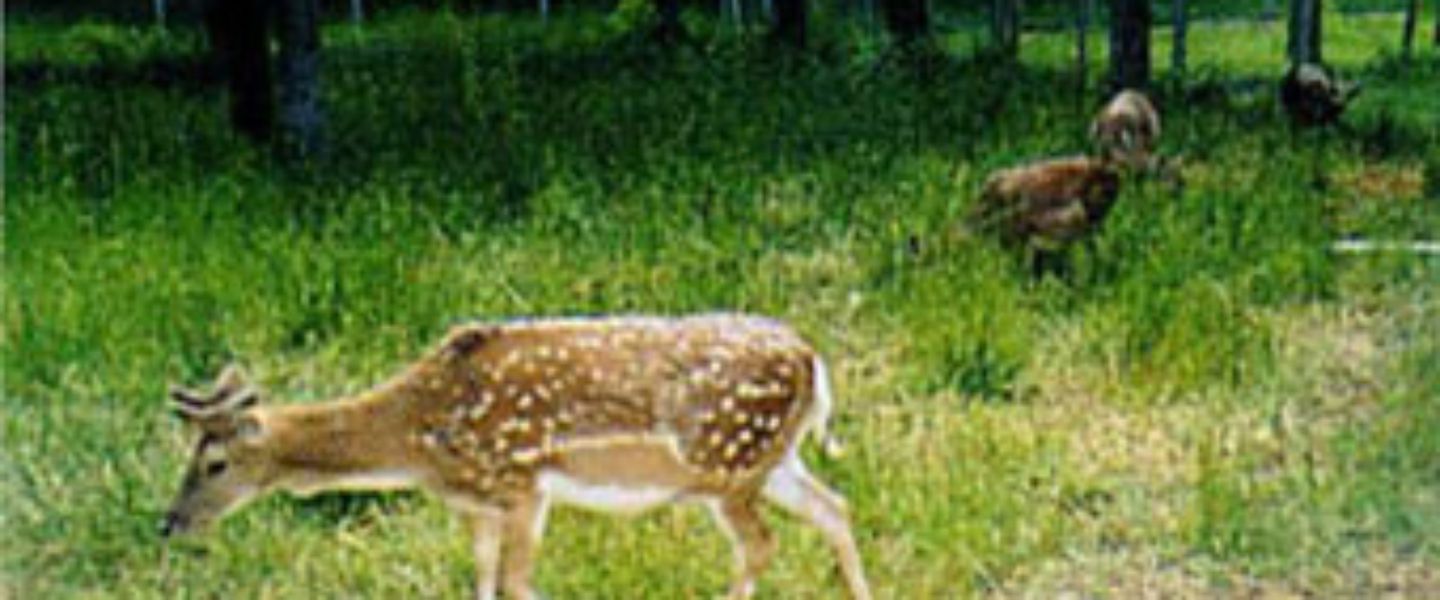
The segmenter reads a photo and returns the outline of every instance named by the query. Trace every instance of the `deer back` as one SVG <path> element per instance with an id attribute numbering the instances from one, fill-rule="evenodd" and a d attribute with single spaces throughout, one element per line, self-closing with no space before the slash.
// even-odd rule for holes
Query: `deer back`
<path id="1" fill-rule="evenodd" d="M 645 439 L 662 441 L 698 477 L 727 481 L 759 473 L 775 463 L 794 444 L 813 405 L 813 351 L 791 329 L 772 321 L 744 316 L 718 315 L 677 319 L 641 318 L 537 321 L 460 327 L 399 385 L 426 407 L 414 439 L 465 475 L 481 491 L 529 484 L 539 470 L 560 464 L 573 449 Z"/>

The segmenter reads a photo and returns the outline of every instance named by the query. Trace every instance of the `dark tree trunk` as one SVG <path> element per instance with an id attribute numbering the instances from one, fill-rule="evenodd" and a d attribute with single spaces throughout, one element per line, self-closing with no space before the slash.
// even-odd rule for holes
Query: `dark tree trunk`
<path id="1" fill-rule="evenodd" d="M 776 19 L 773 33 L 776 39 L 796 47 L 803 47 L 806 42 L 807 0 L 775 0 Z"/>
<path id="2" fill-rule="evenodd" d="M 1076 20 L 1076 40 L 1077 44 L 1076 53 L 1077 59 L 1076 72 L 1078 87 L 1081 97 L 1083 97 L 1088 77 L 1088 37 L 1091 18 L 1093 11 L 1093 0 L 1076 0 L 1077 5 Z"/>
<path id="3" fill-rule="evenodd" d="M 722 21 L 728 22 L 732 24 L 738 24 L 741 22 L 743 11 L 739 0 L 718 0 L 718 12 Z"/>
<path id="4" fill-rule="evenodd" d="M 1174 77 L 1178 80 L 1183 77 L 1187 64 L 1188 19 L 1187 4 L 1186 0 L 1172 0 L 1172 17 L 1173 31 L 1172 62 L 1171 67 Z"/>
<path id="5" fill-rule="evenodd" d="M 654 32 L 655 38 L 665 43 L 670 43 L 682 38 L 683 30 L 680 20 L 680 5 L 679 0 L 655 0 L 656 13 L 658 17 L 658 23 Z"/>
<path id="6" fill-rule="evenodd" d="M 1086 111 L 1086 88 L 1089 88 L 1090 78 L 1090 18 L 1094 12 L 1094 0 L 1076 0 L 1076 104 L 1081 107 L 1081 111 Z"/>
<path id="7" fill-rule="evenodd" d="M 992 39 L 996 49 L 1002 56 L 1011 57 L 1018 56 L 1021 29 L 1021 0 L 992 0 Z"/>
<path id="8" fill-rule="evenodd" d="M 1290 15 L 1288 27 L 1287 51 L 1292 64 L 1323 63 L 1321 38 L 1322 30 L 1322 0 L 1290 0 Z"/>
<path id="9" fill-rule="evenodd" d="M 206 5 L 205 22 L 213 58 L 221 69 L 228 83 L 231 125 L 236 131 L 256 141 L 266 141 L 271 137 L 275 119 L 274 96 L 270 54 L 268 48 L 270 6 L 268 0 L 213 0 Z"/>
<path id="10" fill-rule="evenodd" d="M 1148 0 L 1111 0 L 1110 54 L 1111 85 L 1116 89 L 1143 89 L 1149 87 L 1151 67 L 1150 46 L 1151 8 Z"/>
<path id="11" fill-rule="evenodd" d="M 761 0 L 742 0 L 743 5 L 743 23 L 750 24 L 769 23 L 768 6 Z"/>
<path id="12" fill-rule="evenodd" d="M 1410 0 L 1407 6 L 1402 37 L 1402 55 L 1405 60 L 1410 60 L 1413 54 L 1414 40 L 1420 5 L 1420 0 Z"/>
<path id="13" fill-rule="evenodd" d="M 930 19 L 927 0 L 883 0 L 886 26 L 901 45 L 909 47 L 914 46 L 928 39 L 930 31 Z"/>
<path id="14" fill-rule="evenodd" d="M 321 61 L 318 0 L 281 0 L 279 36 L 280 121 L 285 146 L 301 156 L 313 155 L 321 150 L 323 141 L 324 115 L 320 105 L 320 65 Z"/>

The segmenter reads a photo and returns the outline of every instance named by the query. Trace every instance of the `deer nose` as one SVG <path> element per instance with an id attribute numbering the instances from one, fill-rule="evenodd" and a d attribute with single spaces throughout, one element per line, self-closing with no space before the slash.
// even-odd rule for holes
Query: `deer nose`
<path id="1" fill-rule="evenodd" d="M 178 533 L 182 532 L 186 524 L 186 520 L 180 515 L 172 511 L 167 513 L 160 522 L 159 527 L 159 532 L 162 537 L 167 538 Z"/>

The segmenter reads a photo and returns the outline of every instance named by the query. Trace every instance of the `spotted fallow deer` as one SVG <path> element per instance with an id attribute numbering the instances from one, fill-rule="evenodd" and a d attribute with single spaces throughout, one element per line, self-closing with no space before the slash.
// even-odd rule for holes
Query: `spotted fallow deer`
<path id="1" fill-rule="evenodd" d="M 1133 90 L 1123 90 L 1112 98 L 1093 119 L 1090 130 L 1090 136 L 1100 157 L 1112 163 L 1137 172 L 1151 170 L 1156 166 L 1153 159 L 1155 146 L 1161 133 L 1159 113 L 1149 99 L 1141 92 Z"/>
<path id="2" fill-rule="evenodd" d="M 835 554 L 851 597 L 870 598 L 843 499 L 809 473 L 797 448 L 808 433 L 824 440 L 832 398 L 824 361 L 792 329 L 774 321 L 737 314 L 674 318 L 558 319 L 458 326 L 433 350 L 398 376 L 356 396 L 316 405 L 264 406 L 237 368 L 227 368 L 208 394 L 173 388 L 170 395 L 179 414 L 202 432 L 179 493 L 161 526 L 166 536 L 196 529 L 275 489 L 304 495 L 324 490 L 419 488 L 431 491 L 466 518 L 473 537 L 477 598 L 493 598 L 498 586 L 508 598 L 532 598 L 531 573 L 551 501 L 628 514 L 673 502 L 694 501 L 706 505 L 734 545 L 735 563 L 730 598 L 750 597 L 777 544 L 760 513 L 759 499 L 767 499 L 819 528 Z"/>

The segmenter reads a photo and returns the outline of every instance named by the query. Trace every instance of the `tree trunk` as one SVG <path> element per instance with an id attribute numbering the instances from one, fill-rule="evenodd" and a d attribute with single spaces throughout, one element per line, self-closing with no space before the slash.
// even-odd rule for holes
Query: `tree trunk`
<path id="1" fill-rule="evenodd" d="M 1077 58 L 1076 72 L 1079 91 L 1082 97 L 1087 83 L 1088 65 L 1088 31 L 1093 10 L 1093 0 L 1076 0 L 1077 6 L 1076 20 L 1075 24 L 1076 28 Z"/>
<path id="2" fill-rule="evenodd" d="M 320 49 L 318 0 L 282 0 L 279 31 L 280 54 L 278 67 L 280 83 L 280 121 L 285 149 L 304 158 L 322 151 L 324 115 L 320 105 Z"/>
<path id="3" fill-rule="evenodd" d="M 683 29 L 680 20 L 680 5 L 679 0 L 655 0 L 655 7 L 658 18 L 658 23 L 653 34 L 655 38 L 665 43 L 671 43 L 678 40 L 683 34 Z"/>
<path id="4" fill-rule="evenodd" d="M 271 136 L 275 119 L 274 97 L 270 55 L 268 47 L 270 7 L 269 3 L 250 0 L 213 0 L 205 6 L 205 23 L 213 60 L 217 63 L 228 83 L 231 126 L 238 132 L 256 141 L 267 141 Z"/>
<path id="5" fill-rule="evenodd" d="M 167 22 L 167 4 L 166 0 L 153 0 L 153 7 L 155 15 L 156 23 L 159 27 L 165 27 Z"/>
<path id="6" fill-rule="evenodd" d="M 1151 68 L 1150 45 L 1151 8 L 1148 0 L 1111 0 L 1110 50 L 1111 85 L 1116 89 L 1143 89 L 1149 86 Z"/>
<path id="7" fill-rule="evenodd" d="M 1322 0 L 1291 0 L 1287 47 L 1289 58 L 1292 64 L 1318 63 L 1323 63 L 1321 38 L 1322 28 Z"/>
<path id="8" fill-rule="evenodd" d="M 542 22 L 548 22 L 548 19 L 550 11 L 550 0 L 538 0 L 538 11 Z"/>
<path id="9" fill-rule="evenodd" d="M 997 51 L 1002 55 L 1008 57 L 1018 56 L 1021 20 L 1020 0 L 992 0 L 992 40 Z"/>
<path id="10" fill-rule="evenodd" d="M 1172 4 L 1173 39 L 1171 62 L 1172 72 L 1177 81 L 1182 79 L 1186 69 L 1187 57 L 1188 16 L 1186 0 L 1171 0 Z"/>
<path id="11" fill-rule="evenodd" d="M 759 0 L 738 0 L 740 22 L 742 26 L 765 22 L 768 20 L 764 15 L 764 8 Z"/>
<path id="12" fill-rule="evenodd" d="M 719 4 L 719 12 L 723 21 L 728 22 L 733 25 L 739 25 L 743 20 L 743 10 L 740 0 L 718 0 Z"/>
<path id="13" fill-rule="evenodd" d="M 363 0 L 350 0 L 350 15 L 352 23 L 356 25 L 362 24 L 364 17 Z"/>
<path id="14" fill-rule="evenodd" d="M 775 0 L 776 15 L 773 33 L 776 39 L 796 47 L 803 47 L 806 42 L 806 18 L 807 0 Z"/>
<path id="15" fill-rule="evenodd" d="M 928 38 L 930 31 L 930 20 L 927 0 L 882 0 L 886 25 L 899 44 L 906 47 L 912 47 L 923 42 Z"/>
<path id="16" fill-rule="evenodd" d="M 1412 59 L 1415 33 L 1420 5 L 1420 0 L 1411 0 L 1407 5 L 1402 38 L 1402 55 L 1405 61 Z"/>

